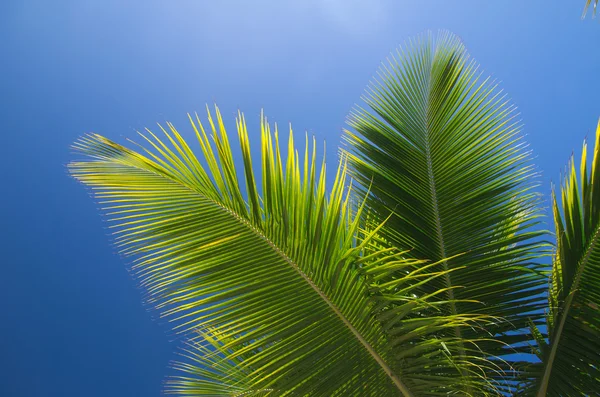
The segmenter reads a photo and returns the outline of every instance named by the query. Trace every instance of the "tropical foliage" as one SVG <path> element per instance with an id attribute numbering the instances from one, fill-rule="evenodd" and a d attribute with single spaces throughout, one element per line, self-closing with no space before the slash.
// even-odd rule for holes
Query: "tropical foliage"
<path id="1" fill-rule="evenodd" d="M 560 189 L 561 206 L 554 193 L 552 200 L 557 240 L 553 262 L 551 282 L 548 294 L 549 300 L 549 308 L 547 315 L 548 343 L 544 338 L 538 337 L 538 354 L 542 361 L 533 377 L 540 382 L 533 383 L 533 387 L 539 390 L 538 395 L 563 396 L 594 395 L 600 388 L 600 312 L 600 285 L 600 182 L 600 122 L 595 135 L 596 144 L 591 169 L 588 176 L 587 145 L 583 145 L 579 179 L 576 171 L 574 158 L 571 161 L 570 168 Z"/>
<path id="2" fill-rule="evenodd" d="M 532 230 L 538 219 L 538 200 L 531 188 L 536 179 L 514 117 L 514 109 L 487 79 L 482 80 L 460 41 L 454 36 L 442 35 L 435 47 L 430 39 L 419 41 L 390 59 L 380 72 L 381 79 L 371 84 L 365 99 L 370 109 L 355 109 L 348 122 L 355 132 L 347 131 L 345 135 L 354 176 L 364 187 L 372 180 L 368 205 L 379 215 L 395 213 L 381 231 L 395 246 L 411 248 L 411 255 L 441 262 L 440 270 L 453 269 L 452 273 L 424 286 L 424 294 L 432 289 L 447 288 L 450 303 L 446 308 L 448 313 L 477 313 L 497 320 L 483 328 L 450 331 L 458 338 L 478 339 L 477 348 L 486 356 L 501 358 L 508 353 L 506 346 L 522 345 L 529 339 L 529 334 L 509 332 L 527 328 L 529 321 L 539 321 L 543 313 L 545 280 L 536 261 L 543 255 L 543 244 L 538 241 L 542 232 Z M 487 377 L 506 376 L 493 368 L 486 368 Z M 460 350 L 453 355 L 465 355 Z"/>
<path id="3" fill-rule="evenodd" d="M 364 97 L 365 107 L 356 107 L 350 116 L 334 184 L 327 184 L 325 161 L 317 158 L 315 141 L 304 138 L 304 150 L 297 149 L 291 129 L 283 146 L 277 129 L 260 116 L 260 157 L 253 156 L 245 118 L 239 113 L 236 122 L 239 148 L 232 146 L 218 107 L 203 124 L 198 116 L 189 117 L 198 149 L 171 124 L 161 127 L 162 139 L 149 130 L 140 134 L 146 144 L 134 151 L 94 133 L 83 137 L 73 146 L 83 157 L 68 166 L 73 176 L 92 189 L 113 229 L 114 240 L 146 292 L 146 298 L 187 342 L 181 362 L 174 365 L 180 374 L 167 381 L 166 393 L 189 396 L 298 396 L 590 395 L 600 388 L 599 248 L 600 208 L 598 147 L 588 173 L 585 146 L 579 180 L 574 165 L 553 204 L 557 236 L 555 249 L 540 226 L 542 202 L 536 193 L 537 177 L 512 107 L 493 82 L 483 77 L 457 37 L 446 33 L 413 40 L 384 64 Z"/>

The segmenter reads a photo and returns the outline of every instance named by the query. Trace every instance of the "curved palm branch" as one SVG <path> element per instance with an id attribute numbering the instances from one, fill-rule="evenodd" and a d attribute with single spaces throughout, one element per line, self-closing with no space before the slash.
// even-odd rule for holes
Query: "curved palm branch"
<path id="1" fill-rule="evenodd" d="M 529 316 L 537 324 L 543 320 L 545 281 L 538 260 L 544 253 L 540 238 L 544 233 L 533 229 L 539 218 L 537 195 L 533 191 L 535 174 L 520 134 L 513 107 L 488 79 L 482 80 L 476 64 L 471 60 L 459 38 L 442 32 L 435 41 L 430 34 L 411 43 L 380 68 L 379 79 L 371 84 L 364 99 L 370 110 L 356 107 L 349 119 L 350 129 L 344 135 L 351 172 L 366 195 L 370 185 L 367 205 L 382 219 L 393 214 L 382 230 L 382 235 L 400 249 L 411 249 L 410 255 L 440 263 L 439 271 L 454 270 L 420 289 L 419 294 L 425 295 L 447 288 L 447 300 L 443 314 L 481 314 L 498 320 L 485 328 L 455 329 L 448 333 L 460 339 L 480 339 L 475 350 L 459 345 L 453 347 L 452 356 L 501 357 L 508 361 L 496 360 L 507 376 L 514 372 L 508 353 L 530 351 L 525 345 L 532 337 L 527 329 Z M 485 371 L 490 380 L 501 377 L 496 370 Z M 505 392 L 512 389 L 511 382 L 503 382 Z"/>
<path id="2" fill-rule="evenodd" d="M 600 382 L 600 272 L 600 122 L 596 132 L 594 155 L 589 176 L 587 169 L 587 145 L 584 143 L 580 167 L 580 179 L 579 183 L 574 161 L 572 158 L 569 171 L 560 190 L 561 206 L 553 193 L 553 205 L 557 242 L 552 272 L 551 283 L 548 293 L 550 304 L 547 317 L 548 343 L 542 339 L 538 340 L 540 354 L 543 360 L 543 365 L 537 374 L 538 382 L 533 383 L 538 396 L 592 395 L 597 394 Z"/>
<path id="3" fill-rule="evenodd" d="M 70 164 L 71 175 L 91 188 L 112 223 L 117 246 L 124 255 L 133 258 L 133 269 L 147 292 L 148 298 L 173 324 L 176 331 L 188 335 L 195 329 L 210 329 L 209 342 L 216 354 L 197 348 L 200 362 L 178 366 L 191 375 L 173 383 L 169 390 L 186 395 L 230 395 L 240 392 L 326 396 L 347 395 L 360 391 L 361 395 L 436 395 L 469 384 L 472 389 L 485 388 L 479 364 L 447 354 L 457 342 L 457 337 L 443 330 L 468 328 L 487 319 L 477 315 L 427 315 L 442 304 L 455 304 L 446 296 L 447 286 L 407 301 L 410 290 L 428 285 L 451 272 L 392 249 L 381 247 L 376 238 L 378 228 L 366 230 L 361 225 L 362 206 L 353 205 L 345 183 L 345 165 L 341 164 L 330 194 L 326 194 L 324 162 L 319 171 L 314 147 L 298 157 L 290 130 L 287 159 L 284 164 L 280 152 L 277 129 L 273 135 L 267 122 L 261 118 L 262 144 L 262 190 L 254 172 L 245 120 L 240 114 L 237 125 L 245 177 L 245 193 L 241 189 L 228 137 L 218 108 L 216 121 L 208 114 L 213 143 L 198 117 L 190 118 L 204 158 L 197 158 L 184 138 L 170 123 L 163 142 L 150 131 L 142 135 L 149 147 L 136 152 L 95 134 L 84 137 L 73 146 L 87 158 Z"/>

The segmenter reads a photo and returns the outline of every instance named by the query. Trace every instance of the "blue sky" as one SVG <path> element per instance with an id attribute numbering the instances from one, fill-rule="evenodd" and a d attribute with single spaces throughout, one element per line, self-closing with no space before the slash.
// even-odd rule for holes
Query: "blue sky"
<path id="1" fill-rule="evenodd" d="M 579 153 L 583 137 L 592 135 L 600 114 L 600 21 L 579 19 L 584 1 L 394 1 L 314 0 L 289 2 L 267 1 L 67 1 L 3 1 L 0 6 L 0 73 L 3 177 L 0 238 L 3 252 L 0 295 L 3 308 L 0 324 L 0 395 L 13 397 L 78 396 L 159 396 L 167 367 L 178 345 L 141 303 L 141 292 L 110 245 L 103 223 L 86 191 L 67 176 L 65 165 L 71 159 L 70 144 L 81 134 L 93 131 L 117 140 L 135 136 L 135 131 L 169 119 L 186 134 L 186 112 L 202 112 L 206 103 L 218 103 L 230 127 L 237 109 L 244 110 L 254 137 L 261 108 L 271 119 L 285 125 L 291 121 L 297 132 L 308 131 L 327 143 L 328 167 L 334 170 L 337 147 L 346 116 L 383 59 L 403 41 L 427 30 L 447 29 L 459 35 L 484 71 L 498 80 L 520 110 L 527 138 L 543 176 L 541 190 L 548 197 L 550 180 L 556 181 L 572 150 Z"/>

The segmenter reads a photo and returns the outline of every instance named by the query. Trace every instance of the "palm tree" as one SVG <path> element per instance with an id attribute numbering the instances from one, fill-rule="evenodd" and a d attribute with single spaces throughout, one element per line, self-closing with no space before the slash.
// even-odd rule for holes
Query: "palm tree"
<path id="1" fill-rule="evenodd" d="M 561 188 L 562 209 L 554 198 L 557 243 L 555 250 L 539 224 L 542 219 L 536 176 L 512 106 L 489 79 L 483 79 L 459 39 L 446 32 L 435 39 L 429 35 L 411 42 L 385 64 L 364 97 L 366 107 L 353 110 L 334 182 L 328 190 L 324 160 L 317 160 L 315 142 L 305 138 L 305 150 L 299 155 L 290 129 L 285 157 L 278 130 L 261 115 L 261 155 L 258 164 L 253 163 L 245 118 L 239 113 L 236 122 L 242 161 L 238 166 L 218 107 L 203 125 L 198 115 L 189 118 L 202 155 L 197 157 L 186 139 L 171 123 L 162 128 L 163 140 L 149 130 L 141 135 L 147 144 L 134 151 L 94 133 L 82 138 L 74 146 L 84 157 L 69 164 L 71 175 L 92 189 L 113 227 L 115 241 L 147 293 L 146 297 L 186 340 L 185 358 L 174 366 L 181 374 L 168 380 L 166 393 L 190 396 L 298 396 L 589 395 L 600 387 L 600 316 L 598 312 L 600 199 L 597 148 L 589 177 L 584 153 L 579 183 L 575 169 Z"/>

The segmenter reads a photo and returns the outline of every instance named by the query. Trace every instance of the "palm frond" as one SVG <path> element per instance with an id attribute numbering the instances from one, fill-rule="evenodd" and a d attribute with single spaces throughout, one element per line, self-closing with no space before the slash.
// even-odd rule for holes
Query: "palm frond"
<path id="1" fill-rule="evenodd" d="M 569 170 L 560 189 L 561 205 L 553 193 L 553 206 L 557 243 L 553 266 L 550 288 L 548 292 L 550 304 L 547 323 L 549 343 L 544 346 L 543 365 L 538 376 L 538 382 L 534 383 L 538 396 L 593 395 L 597 393 L 600 387 L 600 188 L 600 122 L 596 134 L 594 154 L 589 175 L 587 168 L 587 145 L 584 143 L 578 178 L 574 159 L 571 159 Z"/>
<path id="2" fill-rule="evenodd" d="M 582 18 L 585 18 L 586 15 L 588 11 L 593 2 L 593 15 L 595 18 L 598 5 L 598 0 L 586 0 L 586 2 L 582 16 Z"/>
<path id="3" fill-rule="evenodd" d="M 481 319 L 476 316 L 449 315 L 431 317 L 427 314 L 443 294 L 434 290 L 404 308 L 413 322 L 394 320 L 392 344 L 388 339 L 392 333 L 382 330 L 390 320 L 381 317 L 401 300 L 414 279 L 426 275 L 423 286 L 448 275 L 435 264 L 417 276 L 419 259 L 374 244 L 378 228 L 366 230 L 361 226 L 362 205 L 353 204 L 346 182 L 345 162 L 340 165 L 331 192 L 327 195 L 325 165 L 317 166 L 314 143 L 299 157 L 290 130 L 287 161 L 282 160 L 277 128 L 273 134 L 268 123 L 261 117 L 262 178 L 256 178 L 244 116 L 238 115 L 237 124 L 245 176 L 246 194 L 242 192 L 224 122 L 217 108 L 215 119 L 208 115 L 212 140 L 198 117 L 190 118 L 203 155 L 201 160 L 171 123 L 163 130 L 164 142 L 149 130 L 141 136 L 148 142 L 138 153 L 94 133 L 81 139 L 73 146 L 87 158 L 69 164 L 71 175 L 91 188 L 109 218 L 120 253 L 133 259 L 133 268 L 152 303 L 172 322 L 176 331 L 189 336 L 197 329 L 210 329 L 210 338 L 203 341 L 216 349 L 215 355 L 197 347 L 198 365 L 178 366 L 192 375 L 171 384 L 170 390 L 185 395 L 217 395 L 231 391 L 322 396 L 360 395 L 444 395 L 463 383 L 482 384 L 479 374 L 469 374 L 468 364 L 443 353 L 456 342 L 455 337 L 437 338 L 438 331 L 445 328 L 468 328 Z M 400 278 L 398 268 L 414 269 Z M 397 356 L 401 346 L 405 346 L 402 357 Z M 444 302 L 454 303 L 444 295 Z"/>
<path id="4" fill-rule="evenodd" d="M 536 183 L 534 170 L 524 143 L 521 138 L 514 108 L 490 79 L 482 79 L 477 65 L 469 56 L 458 38 L 448 33 L 441 33 L 435 41 L 431 35 L 412 41 L 384 64 L 363 98 L 369 109 L 357 107 L 349 118 L 350 129 L 344 135 L 351 172 L 366 195 L 369 185 L 368 206 L 382 219 L 392 214 L 381 234 L 399 249 L 410 249 L 410 255 L 440 263 L 438 271 L 452 271 L 415 291 L 418 296 L 427 296 L 436 291 L 445 290 L 448 301 L 441 314 L 448 315 L 478 314 L 497 320 L 483 328 L 443 330 L 443 337 L 451 335 L 464 340 L 478 340 L 476 349 L 458 344 L 451 349 L 454 357 L 478 359 L 496 357 L 498 366 L 508 373 L 514 373 L 507 355 L 512 352 L 527 351 L 524 346 L 533 338 L 527 329 L 530 316 L 539 325 L 544 307 L 545 278 L 538 260 L 545 253 L 539 238 L 545 234 L 533 228 L 539 223 L 538 197 L 533 190 Z M 502 380 L 497 368 L 482 368 L 488 378 Z"/>

